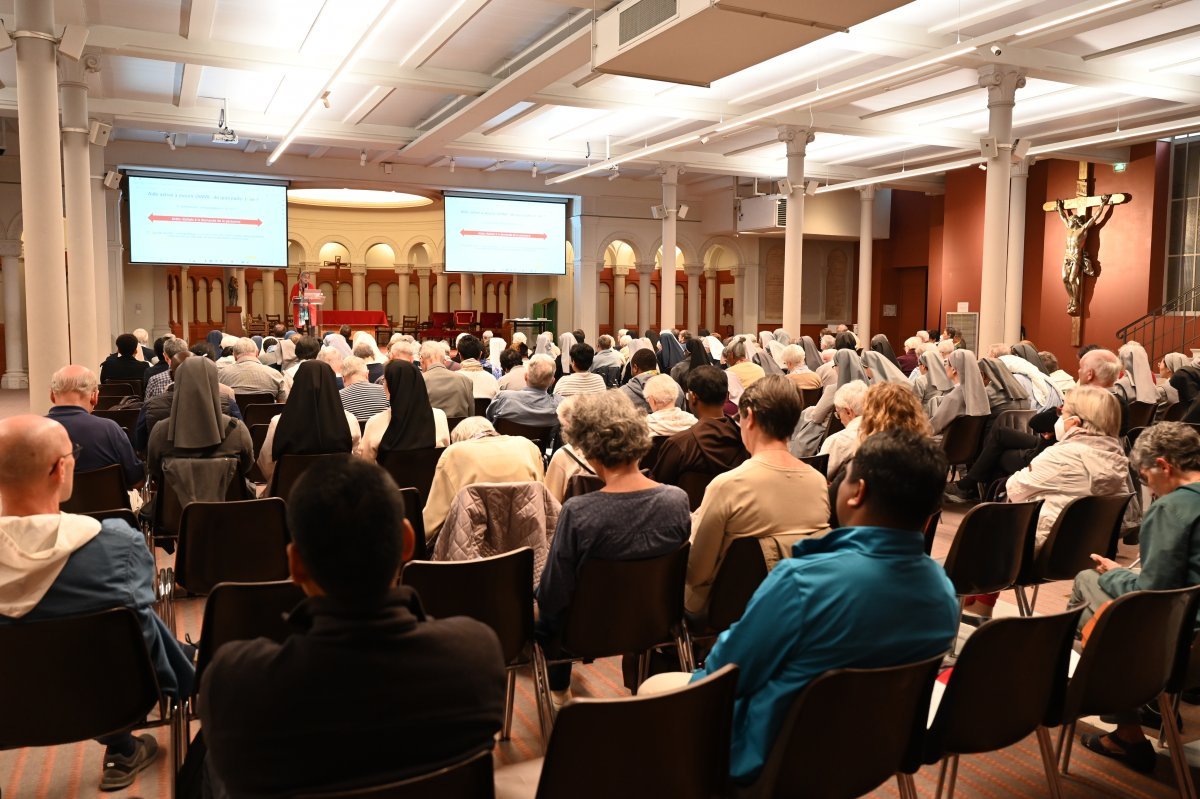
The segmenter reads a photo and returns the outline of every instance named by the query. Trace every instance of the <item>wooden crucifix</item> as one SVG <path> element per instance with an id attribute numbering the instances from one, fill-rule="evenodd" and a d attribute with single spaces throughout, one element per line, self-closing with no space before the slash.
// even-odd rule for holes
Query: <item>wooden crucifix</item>
<path id="1" fill-rule="evenodd" d="M 1079 346 L 1081 341 L 1082 297 L 1083 291 L 1082 280 L 1084 276 L 1095 277 L 1096 273 L 1087 246 L 1088 235 L 1092 228 L 1102 226 L 1111 215 L 1113 206 L 1130 202 L 1133 196 L 1121 193 L 1094 196 L 1090 194 L 1092 186 L 1092 164 L 1080 161 L 1076 197 L 1051 201 L 1043 205 L 1043 211 L 1057 211 L 1066 228 L 1066 241 L 1062 272 L 1062 280 L 1068 295 L 1067 313 L 1072 317 L 1072 346 Z M 1090 208 L 1098 208 L 1094 214 Z"/>
<path id="2" fill-rule="evenodd" d="M 333 267 L 335 271 L 335 285 L 333 295 L 333 310 L 339 310 L 338 302 L 340 291 L 340 271 L 342 266 L 341 255 L 336 255 L 333 261 L 324 261 L 322 266 L 329 267 Z"/>

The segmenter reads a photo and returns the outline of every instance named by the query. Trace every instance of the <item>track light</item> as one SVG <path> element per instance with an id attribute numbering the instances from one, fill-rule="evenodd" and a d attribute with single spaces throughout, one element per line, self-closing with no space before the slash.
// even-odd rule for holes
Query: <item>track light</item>
<path id="1" fill-rule="evenodd" d="M 452 175 L 455 171 L 456 163 L 455 158 L 451 157 L 449 163 L 449 170 Z"/>
<path id="2" fill-rule="evenodd" d="M 538 167 L 536 163 L 533 163 L 531 169 L 531 177 L 536 178 L 538 175 Z"/>
<path id="3" fill-rule="evenodd" d="M 169 132 L 164 134 L 165 141 L 171 151 L 176 151 L 176 146 L 172 136 Z"/>
<path id="4" fill-rule="evenodd" d="M 330 97 L 331 92 L 327 90 L 323 92 L 320 99 L 325 108 L 327 109 L 331 108 Z"/>
<path id="5" fill-rule="evenodd" d="M 360 167 L 366 166 L 367 157 L 367 153 L 365 149 L 360 152 Z"/>
<path id="6" fill-rule="evenodd" d="M 619 167 L 614 166 L 611 170 L 611 174 L 608 176 L 607 180 L 611 182 L 619 178 L 620 176 Z"/>

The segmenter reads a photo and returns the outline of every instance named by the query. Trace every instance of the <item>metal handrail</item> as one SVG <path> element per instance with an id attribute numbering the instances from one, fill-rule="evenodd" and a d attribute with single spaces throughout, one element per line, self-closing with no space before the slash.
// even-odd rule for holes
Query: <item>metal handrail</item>
<path id="1" fill-rule="evenodd" d="M 1187 353 L 1190 347 L 1200 342 L 1200 285 L 1196 285 L 1163 305 L 1121 328 L 1115 334 L 1122 342 L 1137 341 L 1144 346 L 1153 364 L 1166 353 L 1176 351 Z"/>

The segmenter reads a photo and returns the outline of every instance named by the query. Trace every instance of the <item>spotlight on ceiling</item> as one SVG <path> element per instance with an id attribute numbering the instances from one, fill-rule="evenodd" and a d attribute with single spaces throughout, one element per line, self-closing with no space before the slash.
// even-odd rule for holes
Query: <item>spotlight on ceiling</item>
<path id="1" fill-rule="evenodd" d="M 164 138 L 166 143 L 171 151 L 175 151 L 176 147 L 175 143 L 171 134 L 169 133 L 164 133 Z"/>
<path id="2" fill-rule="evenodd" d="M 320 100 L 327 110 L 331 107 L 330 98 L 331 91 L 326 91 L 322 93 Z"/>
<path id="3" fill-rule="evenodd" d="M 367 153 L 364 148 L 360 153 L 360 158 L 359 162 L 361 167 L 366 165 L 367 157 Z"/>
<path id="4" fill-rule="evenodd" d="M 619 178 L 620 177 L 619 166 L 615 166 L 611 168 L 611 173 L 608 177 L 607 180 L 611 182 Z"/>
<path id="5" fill-rule="evenodd" d="M 531 167 L 531 177 L 536 178 L 538 175 L 538 171 L 539 171 L 537 163 L 533 163 Z"/>

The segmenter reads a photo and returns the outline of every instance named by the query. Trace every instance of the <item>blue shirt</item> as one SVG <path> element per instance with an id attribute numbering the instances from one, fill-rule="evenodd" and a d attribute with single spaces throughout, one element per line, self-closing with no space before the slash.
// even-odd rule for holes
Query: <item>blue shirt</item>
<path id="1" fill-rule="evenodd" d="M 81 406 L 53 406 L 47 414 L 48 418 L 58 422 L 65 428 L 72 443 L 83 447 L 75 464 L 75 470 L 79 472 L 96 470 L 113 464 L 122 466 L 126 489 L 131 488 L 144 480 L 145 474 L 143 463 L 139 460 L 127 435 L 119 425 L 111 419 L 92 415 Z"/>
<path id="2" fill-rule="evenodd" d="M 946 651 L 958 629 L 959 606 L 952 586 L 941 566 L 924 554 L 922 533 L 881 527 L 839 527 L 822 538 L 799 540 L 793 547 L 793 558 L 779 562 L 754 594 L 741 620 L 721 635 L 694 681 L 734 662 L 740 668 L 734 712 L 730 771 L 735 782 L 748 783 L 759 774 L 793 698 L 810 682 L 825 671 L 838 668 L 876 668 L 914 662 Z"/>
<path id="3" fill-rule="evenodd" d="M 520 424 L 538 427 L 558 427 L 557 407 L 564 398 L 550 394 L 544 389 L 527 386 L 519 390 L 506 390 L 498 392 L 485 411 L 486 418 L 493 422 L 503 419 Z"/>

